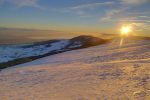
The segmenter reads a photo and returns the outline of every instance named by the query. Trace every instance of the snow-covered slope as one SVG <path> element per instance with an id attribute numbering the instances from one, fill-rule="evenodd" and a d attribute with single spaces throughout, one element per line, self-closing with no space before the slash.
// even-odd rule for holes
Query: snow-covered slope
<path id="1" fill-rule="evenodd" d="M 67 40 L 60 40 L 62 41 L 58 41 L 53 43 L 48 44 L 34 45 L 30 44 L 24 45 L 25 44 L 21 45 L 16 45 L 0 46 L 0 63 L 5 62 L 7 62 L 15 59 L 27 57 L 34 56 L 42 55 L 50 52 L 55 50 L 59 50 L 64 48 L 65 46 L 69 44 L 69 41 Z"/>
<path id="2" fill-rule="evenodd" d="M 119 40 L 117 39 L 111 43 L 80 50 L 76 50 L 63 53 L 44 58 L 28 63 L 20 65 L 5 69 L 0 72 L 0 100 L 150 100 L 150 40 L 137 40 L 131 39 L 126 41 L 120 49 L 119 44 Z"/>

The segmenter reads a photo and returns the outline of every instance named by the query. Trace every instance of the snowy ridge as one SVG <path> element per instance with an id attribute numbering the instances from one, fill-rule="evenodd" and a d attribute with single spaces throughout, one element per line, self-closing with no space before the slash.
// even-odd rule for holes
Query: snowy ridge
<path id="1" fill-rule="evenodd" d="M 13 61 L 21 59 L 22 61 L 29 58 L 31 59 L 35 59 L 35 58 L 32 57 L 36 57 L 36 59 L 47 56 L 48 55 L 56 54 L 62 52 L 68 51 L 71 50 L 84 48 L 96 45 L 98 45 L 106 43 L 107 41 L 100 38 L 90 36 L 86 36 L 82 35 L 84 36 L 79 36 L 71 39 L 65 40 L 53 40 L 47 41 L 36 43 L 27 44 L 11 45 L 1 45 L 0 48 L 0 64 L 3 63 L 5 63 L 6 67 L 14 63 L 13 62 Z M 9 63 L 7 66 L 7 62 Z M 9 62 L 10 60 L 11 64 Z M 2 68 L 4 68 L 3 66 Z"/>
<path id="2" fill-rule="evenodd" d="M 7 62 L 13 60 L 17 58 L 22 58 L 26 57 L 35 56 L 42 55 L 52 51 L 57 50 L 63 49 L 67 44 L 68 46 L 69 41 L 67 40 L 63 40 L 49 44 L 41 45 L 34 46 L 34 45 L 31 47 L 25 48 L 25 46 L 29 46 L 33 44 L 24 45 L 20 45 L 6 46 L 0 46 L 0 63 L 5 62 Z"/>

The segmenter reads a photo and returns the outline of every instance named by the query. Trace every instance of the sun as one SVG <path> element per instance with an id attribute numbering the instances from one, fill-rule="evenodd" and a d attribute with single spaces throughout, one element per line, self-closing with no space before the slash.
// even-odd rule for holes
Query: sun
<path id="1" fill-rule="evenodd" d="M 132 27 L 130 26 L 122 26 L 121 31 L 121 35 L 125 36 L 124 35 L 126 36 L 130 34 L 129 33 L 132 31 Z"/>
<path id="2" fill-rule="evenodd" d="M 120 47 L 122 47 L 124 40 L 125 37 L 126 39 L 126 35 L 127 37 L 132 30 L 132 26 L 130 25 L 125 25 L 127 26 L 122 26 L 121 30 L 121 34 Z"/>

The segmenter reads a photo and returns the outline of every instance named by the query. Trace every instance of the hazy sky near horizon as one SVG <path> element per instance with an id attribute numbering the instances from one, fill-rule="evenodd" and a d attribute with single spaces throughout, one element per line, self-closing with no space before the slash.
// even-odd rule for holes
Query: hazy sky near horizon
<path id="1" fill-rule="evenodd" d="M 150 0 L 0 0 L 0 27 L 21 28 L 40 29 L 59 30 L 73 32 L 83 32 L 112 33 L 116 33 L 122 25 L 127 24 L 132 25 L 134 28 L 134 32 L 139 33 L 150 33 Z"/>

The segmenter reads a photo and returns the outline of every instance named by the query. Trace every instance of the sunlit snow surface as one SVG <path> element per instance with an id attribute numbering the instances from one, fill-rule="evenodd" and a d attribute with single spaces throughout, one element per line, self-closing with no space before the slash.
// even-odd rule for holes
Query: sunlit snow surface
<path id="1" fill-rule="evenodd" d="M 119 41 L 121 40 L 116 40 L 111 43 L 79 50 L 75 50 L 51 56 L 39 59 L 35 61 L 5 69 L 0 72 L 0 100 L 150 100 L 150 40 L 134 40 L 125 40 L 121 48 L 119 46 Z"/>

